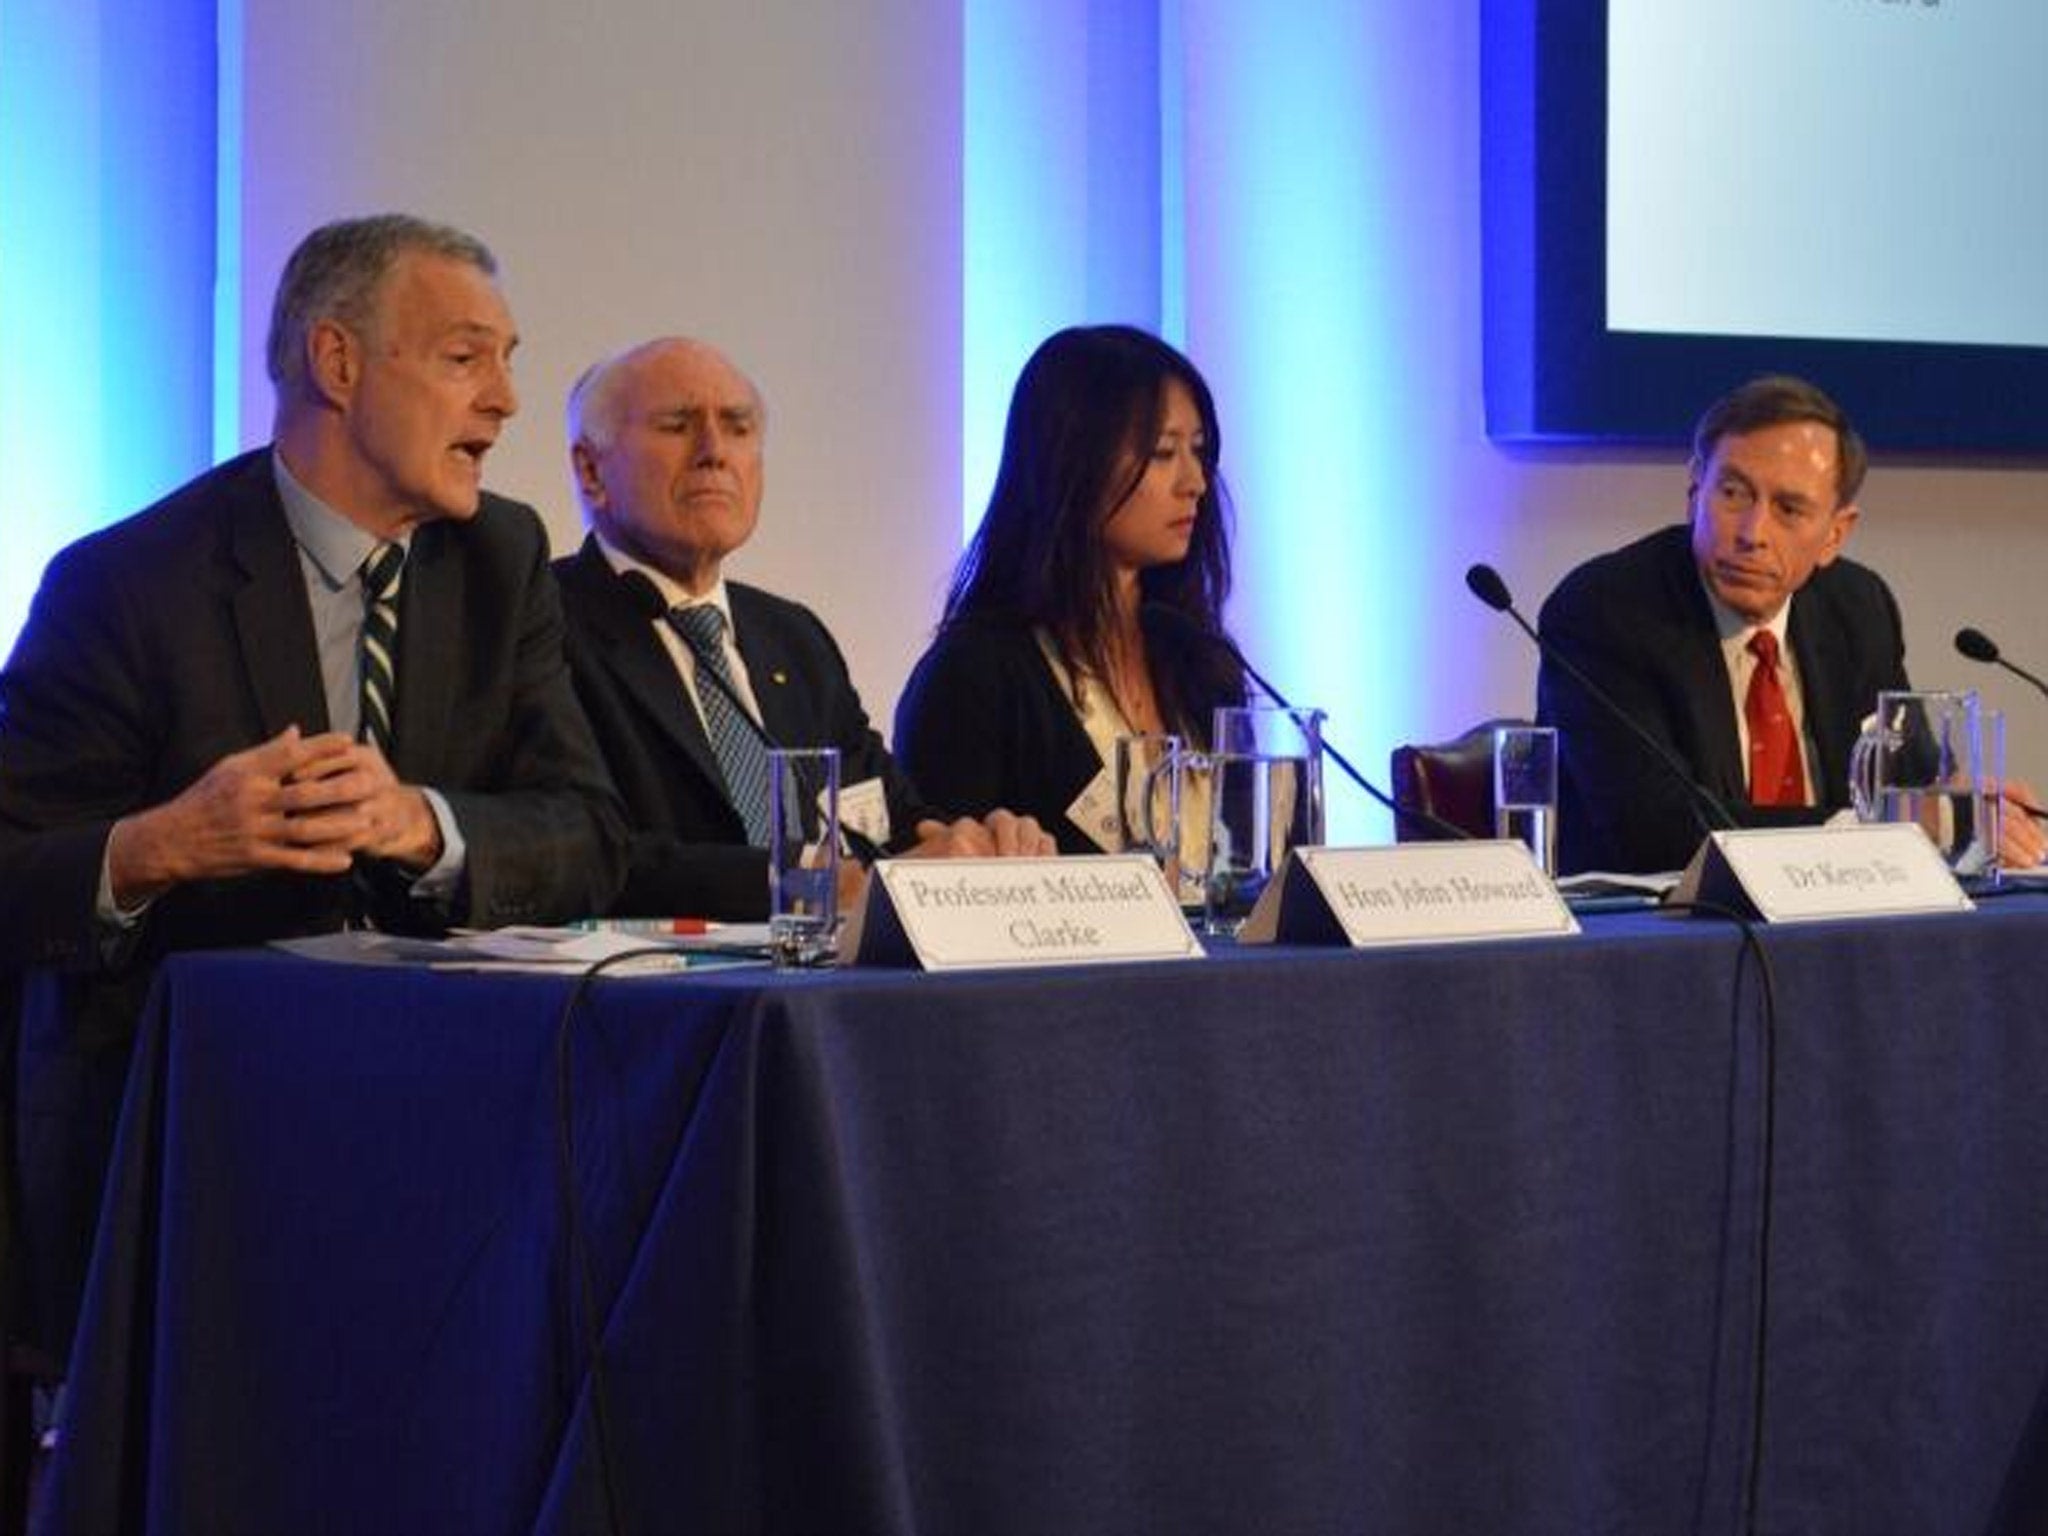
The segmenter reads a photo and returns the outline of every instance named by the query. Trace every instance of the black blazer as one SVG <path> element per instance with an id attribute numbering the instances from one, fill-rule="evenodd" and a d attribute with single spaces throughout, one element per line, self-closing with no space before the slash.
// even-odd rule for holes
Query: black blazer
<path id="1" fill-rule="evenodd" d="M 168 891 L 149 907 L 132 942 L 111 955 L 100 947 L 94 908 L 106 837 L 116 818 L 173 798 L 224 755 L 258 744 L 291 724 L 316 733 L 329 725 L 303 577 L 266 448 L 217 466 L 140 514 L 73 544 L 52 560 L 0 685 L 0 971 L 28 971 L 19 1093 L 23 1179 L 32 1203 L 62 1184 L 69 1213 L 41 1237 L 34 1267 L 74 1304 L 130 1041 L 155 960 L 170 950 L 254 943 L 338 927 L 357 899 L 347 878 L 273 874 L 194 883 Z M 618 806 L 569 683 L 544 531 L 531 509 L 487 494 L 473 520 L 429 522 L 415 532 L 401 601 L 395 767 L 401 778 L 445 795 L 465 840 L 468 863 L 454 918 L 477 925 L 564 920 L 602 909 L 623 875 L 624 835 Z M 406 900 L 403 872 L 366 867 L 377 917 L 397 927 L 433 921 Z M 49 1341 L 60 1345 L 70 1326 L 66 1307 Z"/>
<path id="2" fill-rule="evenodd" d="M 762 920 L 767 914 L 766 851 L 748 846 L 741 818 L 731 804 L 701 719 L 643 604 L 590 538 L 576 554 L 555 562 L 569 628 L 567 652 L 575 685 L 626 806 L 631 842 L 630 870 L 615 912 L 642 915 L 697 915 L 740 920 Z M 770 740 L 788 747 L 836 746 L 841 752 L 841 787 L 880 778 L 889 805 L 892 849 L 910 845 L 918 821 L 934 814 L 897 767 L 864 712 L 842 654 L 821 621 L 807 608 L 749 586 L 728 582 L 734 634 Z"/>
<path id="3" fill-rule="evenodd" d="M 1864 566 L 1842 558 L 1816 572 L 1792 601 L 1787 637 L 1798 666 L 1806 724 L 1814 745 L 1815 808 L 1759 808 L 1750 804 L 1733 698 L 1713 616 L 1691 551 L 1689 527 L 1678 524 L 1583 564 L 1565 578 L 1540 610 L 1539 629 L 1549 643 L 1590 675 L 1623 709 L 1673 752 L 1743 826 L 1816 824 L 1847 803 L 1848 753 L 1880 690 L 1907 688 L 1902 627 L 1895 599 L 1883 581 Z M 1682 868 L 1703 836 L 1697 799 L 1563 669 L 1546 661 L 1540 670 L 1538 719 L 1560 730 L 1559 858 L 1561 870 L 1655 871 Z"/>
<path id="4" fill-rule="evenodd" d="M 1105 766 L 1045 659 L 1029 626 L 979 617 L 946 626 L 917 664 L 895 712 L 895 742 L 906 771 L 934 798 L 964 814 L 983 815 L 1000 806 L 1033 816 L 1055 838 L 1061 853 L 1097 853 L 1101 849 L 1067 817 L 1067 809 Z"/>

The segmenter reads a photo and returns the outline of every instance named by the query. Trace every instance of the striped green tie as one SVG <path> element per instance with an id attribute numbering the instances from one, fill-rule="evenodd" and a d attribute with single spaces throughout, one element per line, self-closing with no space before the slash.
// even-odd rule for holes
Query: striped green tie
<path id="1" fill-rule="evenodd" d="M 375 745 L 387 758 L 391 757 L 395 721 L 398 603 L 406 551 L 396 543 L 381 544 L 364 564 L 361 574 L 365 608 L 361 639 L 359 739 Z"/>

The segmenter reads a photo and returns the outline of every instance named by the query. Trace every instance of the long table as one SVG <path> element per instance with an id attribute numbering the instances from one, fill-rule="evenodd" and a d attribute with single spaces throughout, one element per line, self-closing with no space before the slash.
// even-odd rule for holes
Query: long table
<path id="1" fill-rule="evenodd" d="M 2042 1529 L 2048 1446 L 2048 1034 L 2042 998 L 2048 899 L 2015 898 L 1970 915 L 1761 932 L 1762 963 L 1730 926 L 1644 916 L 1592 920 L 1581 938 L 1375 952 L 1227 949 L 1204 961 L 1000 975 L 709 973 L 598 982 L 564 1025 L 568 981 L 324 965 L 267 952 L 188 956 L 165 968 L 137 1051 L 44 1523 L 48 1530 L 487 1532 L 1714 1532 L 1753 1529 L 1862 1535 Z"/>

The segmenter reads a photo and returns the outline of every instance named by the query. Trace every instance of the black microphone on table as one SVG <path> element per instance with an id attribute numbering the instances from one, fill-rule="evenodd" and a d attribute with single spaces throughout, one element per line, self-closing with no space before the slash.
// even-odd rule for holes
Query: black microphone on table
<path id="1" fill-rule="evenodd" d="M 1145 623 L 1181 642 L 1215 649 L 1226 653 L 1256 686 L 1283 710 L 1295 708 L 1289 700 L 1251 664 L 1230 636 L 1209 628 L 1181 610 L 1157 599 L 1145 602 L 1140 613 Z M 1368 780 L 1338 749 L 1324 739 L 1321 750 L 1359 789 L 1398 818 L 1428 826 L 1442 837 L 1454 840 L 1471 840 L 1471 832 L 1418 807 L 1402 806 Z"/>
<path id="2" fill-rule="evenodd" d="M 1545 660 L 1552 661 L 1576 681 L 1611 717 L 1623 725 L 1687 791 L 1690 806 L 1703 833 L 1734 828 L 1738 824 L 1723 802 L 1694 777 L 1685 762 L 1601 688 L 1584 671 L 1540 634 L 1516 608 L 1510 591 L 1501 575 L 1491 566 L 1480 562 L 1468 568 L 1465 579 L 1469 590 L 1488 607 L 1508 615 L 1533 642 Z"/>
<path id="3" fill-rule="evenodd" d="M 1996 644 L 1981 631 L 1972 627 L 1963 627 L 1954 636 L 1955 649 L 1968 659 L 2001 667 L 2019 677 L 2048 697 L 2048 685 L 2039 677 L 2005 658 Z M 2048 820 L 2048 811 L 2007 797 L 2010 802 L 2037 819 Z"/>
<path id="4" fill-rule="evenodd" d="M 701 680 L 707 680 L 727 699 L 733 711 L 765 749 L 772 751 L 788 750 L 755 717 L 735 689 L 716 668 L 698 665 L 694 674 Z M 674 613 L 652 580 L 640 571 L 626 571 L 620 578 L 648 620 L 674 624 Z M 881 855 L 883 851 L 870 840 L 841 823 L 840 833 L 864 864 Z M 815 806 L 823 789 L 823 782 L 815 782 L 800 761 L 792 766 L 798 777 L 798 793 L 810 804 Z"/>

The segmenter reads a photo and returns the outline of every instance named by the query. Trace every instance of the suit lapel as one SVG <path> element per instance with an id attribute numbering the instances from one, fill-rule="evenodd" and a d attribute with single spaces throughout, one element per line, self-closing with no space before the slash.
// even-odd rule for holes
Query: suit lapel
<path id="1" fill-rule="evenodd" d="M 466 567 L 453 543 L 456 531 L 438 522 L 419 526 L 410 543 L 401 592 L 398 631 L 397 699 L 393 766 L 405 781 L 430 784 L 445 781 L 457 679 L 449 660 L 465 653 L 461 631 L 467 612 Z"/>
<path id="2" fill-rule="evenodd" d="M 766 732 L 774 743 L 788 747 L 822 746 L 830 744 L 816 739 L 820 728 L 808 718 L 791 680 L 799 671 L 783 635 L 774 625 L 765 621 L 763 611 L 747 588 L 728 584 L 728 594 L 733 615 L 735 637 Z"/>
<path id="3" fill-rule="evenodd" d="M 722 795 L 724 779 L 699 716 L 665 646 L 642 609 L 591 538 L 586 539 L 576 558 L 577 579 L 596 600 L 583 605 L 596 645 L 624 694 L 634 700 Z"/>
<path id="4" fill-rule="evenodd" d="M 1747 772 L 1741 760 L 1739 732 L 1727 666 L 1721 649 L 1718 628 L 1691 551 L 1689 531 L 1681 527 L 1665 569 L 1670 611 L 1688 615 L 1679 632 L 1675 660 L 1680 672 L 1680 696 L 1693 712 L 1698 734 L 1696 762 L 1699 781 L 1719 798 L 1742 800 L 1748 796 Z"/>
<path id="5" fill-rule="evenodd" d="M 1799 683 L 1804 721 L 1814 743 L 1816 784 L 1808 786 L 1815 804 L 1825 807 L 1839 802 L 1842 791 L 1829 792 L 1831 786 L 1846 785 L 1850 744 L 1837 730 L 1843 712 L 1826 708 L 1825 702 L 1839 697 L 1851 686 L 1852 670 L 1832 628 L 1819 620 L 1816 601 L 1801 594 L 1794 596 L 1787 635 L 1799 672 Z"/>
<path id="6" fill-rule="evenodd" d="M 232 490 L 229 533 L 230 557 L 240 574 L 231 602 L 240 650 L 265 740 L 295 723 L 308 735 L 326 731 L 330 726 L 303 575 L 266 452 L 249 455 L 243 474 Z"/>

